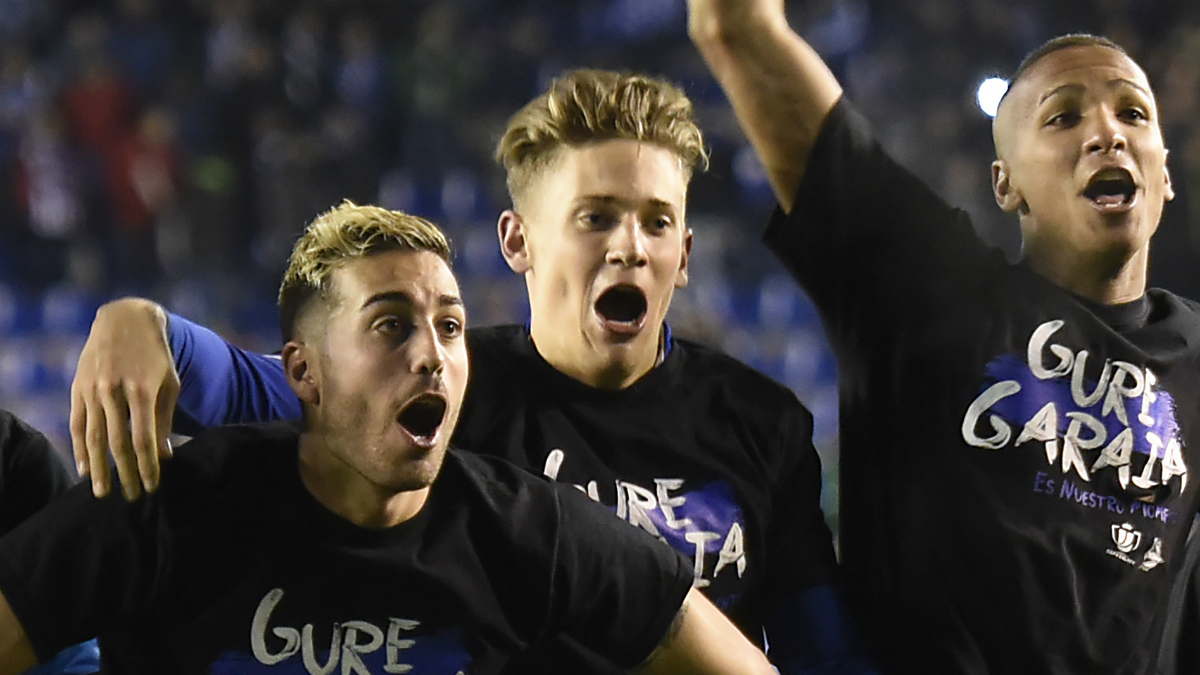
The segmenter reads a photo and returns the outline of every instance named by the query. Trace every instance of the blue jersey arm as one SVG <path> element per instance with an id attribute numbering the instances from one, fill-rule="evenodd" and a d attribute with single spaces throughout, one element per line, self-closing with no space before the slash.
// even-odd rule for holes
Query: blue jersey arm
<path id="1" fill-rule="evenodd" d="M 231 344 L 215 332 L 175 314 L 168 314 L 168 337 L 181 386 L 173 426 L 174 431 L 192 436 L 205 428 L 224 424 L 301 418 L 301 404 L 287 383 L 279 357 L 246 351 Z"/>
<path id="2" fill-rule="evenodd" d="M 807 590 L 776 606 L 765 626 L 769 659 L 782 675 L 878 675 L 878 670 L 868 656 L 855 630 L 839 593 L 833 585 L 821 585 Z"/>
<path id="3" fill-rule="evenodd" d="M 99 651 L 97 641 L 95 639 L 67 648 L 45 663 L 26 671 L 21 675 L 89 675 L 99 672 L 101 668 Z"/>

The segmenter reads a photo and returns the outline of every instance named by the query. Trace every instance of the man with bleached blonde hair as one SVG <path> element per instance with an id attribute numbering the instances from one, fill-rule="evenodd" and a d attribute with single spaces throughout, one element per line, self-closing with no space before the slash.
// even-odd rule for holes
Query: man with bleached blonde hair
<path id="1" fill-rule="evenodd" d="M 755 642 L 769 641 L 772 660 L 785 674 L 822 668 L 864 672 L 838 599 L 836 559 L 819 504 L 822 470 L 811 441 L 812 417 L 790 390 L 715 349 L 672 336 L 665 319 L 674 290 L 687 284 L 692 234 L 686 223 L 687 187 L 693 171 L 707 160 L 690 101 L 676 86 L 658 78 L 596 70 L 566 72 L 511 119 L 496 154 L 506 170 L 513 204 L 497 221 L 502 252 L 510 267 L 526 280 L 532 314 L 528 324 L 473 329 L 467 333 L 474 373 L 454 442 L 476 452 L 494 453 L 578 489 L 691 559 L 696 584 Z M 153 466 L 155 442 L 165 439 L 169 415 L 127 395 L 141 391 L 175 404 L 173 355 L 182 385 L 176 419 L 192 427 L 252 419 L 294 418 L 301 413 L 276 361 L 233 348 L 209 331 L 138 300 L 102 307 L 80 362 L 73 413 L 76 457 L 98 468 L 110 446 L 135 490 L 139 467 Z M 513 664 L 512 672 L 617 673 L 620 665 L 568 637 L 561 637 Z M 135 433 L 100 416 L 104 409 L 129 404 Z"/>
<path id="2" fill-rule="evenodd" d="M 14 675 L 84 636 L 99 635 L 105 672 L 131 675 L 302 672 L 462 674 L 498 672 L 511 656 L 565 632 L 619 665 L 645 673 L 770 674 L 767 659 L 692 585 L 691 561 L 621 522 L 574 490 L 539 479 L 500 459 L 448 449 L 469 376 L 464 314 L 444 235 L 428 221 L 402 213 L 346 203 L 315 219 L 294 248 L 280 291 L 283 373 L 303 408 L 303 422 L 219 428 L 201 434 L 163 466 L 160 488 L 143 500 L 95 499 L 82 485 L 0 542 L 0 675 Z"/>

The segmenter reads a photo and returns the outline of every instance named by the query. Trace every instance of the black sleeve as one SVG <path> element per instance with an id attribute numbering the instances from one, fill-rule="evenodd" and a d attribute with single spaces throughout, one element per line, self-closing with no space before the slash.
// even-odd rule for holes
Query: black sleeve
<path id="1" fill-rule="evenodd" d="M 569 485 L 556 484 L 562 516 L 554 559 L 550 624 L 580 643 L 621 667 L 632 667 L 644 661 L 665 636 L 693 582 L 692 565 L 688 559 L 642 530 L 616 518 L 605 508 Z"/>
<path id="2" fill-rule="evenodd" d="M 0 536 L 9 532 L 62 493 L 66 492 L 75 481 L 73 476 L 58 453 L 44 435 L 7 411 L 0 411 L 0 494 Z"/>
<path id="3" fill-rule="evenodd" d="M 766 582 L 760 586 L 770 595 L 765 604 L 770 605 L 791 599 L 803 591 L 835 581 L 838 569 L 830 531 L 821 508 L 822 471 L 820 458 L 812 442 L 812 415 L 794 398 L 779 421 L 780 427 L 778 435 L 783 461 L 778 481 L 773 488 L 772 508 L 767 528 Z"/>
<path id="4" fill-rule="evenodd" d="M 66 647 L 96 637 L 106 627 L 147 606 L 161 562 L 157 544 L 159 538 L 157 525 L 160 499 L 158 492 L 129 505 L 116 488 L 104 499 L 94 499 L 88 484 L 81 483 L 0 540 L 0 588 L 30 640 L 39 661 L 44 662 Z"/>
<path id="5" fill-rule="evenodd" d="M 844 99 L 829 115 L 816 142 L 790 215 L 777 210 L 764 234 L 765 241 L 812 298 L 822 314 L 835 348 L 852 346 L 856 339 L 891 338 L 887 333 L 926 319 L 946 303 L 960 302 L 985 265 L 1004 265 L 1003 253 L 986 246 L 977 236 L 965 212 L 952 208 L 910 172 L 896 163 L 872 136 L 866 121 Z"/>

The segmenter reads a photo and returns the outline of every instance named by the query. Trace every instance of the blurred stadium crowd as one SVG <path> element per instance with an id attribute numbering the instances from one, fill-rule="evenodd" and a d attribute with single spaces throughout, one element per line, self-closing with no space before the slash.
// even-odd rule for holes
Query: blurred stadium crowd
<path id="1" fill-rule="evenodd" d="M 495 215 L 507 205 L 502 172 L 492 159 L 493 146 L 508 117 L 564 68 L 584 66 L 646 71 L 676 80 L 693 96 L 712 151 L 712 168 L 693 181 L 689 221 L 696 233 L 691 286 L 678 294 L 670 318 L 676 333 L 716 344 L 792 387 L 817 416 L 817 440 L 832 471 L 836 443 L 836 373 L 815 312 L 757 240 L 774 199 L 722 96 L 686 38 L 685 0 L 0 0 L 0 404 L 23 416 L 67 450 L 68 386 L 94 310 L 104 300 L 124 294 L 146 295 L 223 332 L 245 347 L 277 349 L 274 290 L 294 238 L 312 216 L 345 198 L 416 212 L 442 224 L 452 236 L 473 325 L 524 320 L 523 282 L 505 268 L 495 241 Z M 1152 262 L 1152 283 L 1200 298 L 1200 6 L 1189 0 L 811 0 L 789 2 L 792 21 L 823 54 L 892 152 L 953 203 L 971 211 L 983 237 L 1017 255 L 1016 226 L 993 206 L 989 184 L 990 122 L 975 104 L 975 87 L 985 76 L 1008 74 L 1027 51 L 1052 35 L 1074 30 L 1104 34 L 1123 44 L 1146 68 L 1159 93 L 1178 199 L 1167 211 Z"/>

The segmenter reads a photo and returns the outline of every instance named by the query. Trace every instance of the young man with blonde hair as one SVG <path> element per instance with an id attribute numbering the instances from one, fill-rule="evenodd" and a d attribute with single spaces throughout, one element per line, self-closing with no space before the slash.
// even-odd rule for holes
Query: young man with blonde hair
<path id="1" fill-rule="evenodd" d="M 83 636 L 99 635 L 106 672 L 134 674 L 305 673 L 495 673 L 516 653 L 564 631 L 622 666 L 648 673 L 771 673 L 767 661 L 710 602 L 693 589 L 689 562 L 566 487 L 545 482 L 501 460 L 448 449 L 468 379 L 464 313 L 443 233 L 419 217 L 346 203 L 314 220 L 294 249 L 279 295 L 285 377 L 302 405 L 304 422 L 221 428 L 202 433 L 163 467 L 160 489 L 135 503 L 114 496 L 96 501 L 83 485 L 0 542 L 0 674 L 15 674 Z"/>
<path id="2" fill-rule="evenodd" d="M 817 54 L 789 26 L 781 0 L 689 0 L 691 33 L 766 167 L 781 207 L 768 226 L 766 240 L 816 303 L 840 362 L 841 544 L 849 598 L 885 671 L 894 673 L 1153 674 L 1171 585 L 1197 505 L 1196 451 L 1200 446 L 1200 305 L 1146 284 L 1150 242 L 1173 191 L 1155 96 L 1144 72 L 1123 50 L 1102 37 L 1079 35 L 1057 37 L 1032 53 L 1018 69 L 993 122 L 996 158 L 991 167 L 996 203 L 1019 219 L 1024 245 L 1018 265 L 979 241 L 965 212 L 953 208 L 886 154 Z"/>
<path id="3" fill-rule="evenodd" d="M 854 654 L 835 590 L 836 562 L 819 504 L 821 468 L 811 442 L 811 416 L 788 389 L 719 352 L 672 336 L 664 320 L 674 291 L 686 283 L 692 234 L 685 221 L 688 180 L 706 155 L 690 102 L 677 87 L 656 78 L 592 70 L 568 72 L 513 117 L 496 153 L 507 172 L 514 207 L 501 213 L 497 227 L 502 251 L 510 267 L 526 279 L 531 309 L 530 324 L 473 329 L 467 334 L 474 374 L 454 442 L 465 449 L 496 454 L 577 489 L 614 510 L 616 516 L 690 556 L 697 587 L 721 607 L 754 642 L 770 641 L 772 661 L 786 673 L 815 668 L 865 669 Z M 73 409 L 76 457 L 91 464 L 93 483 L 103 488 L 107 447 L 117 448 L 118 468 L 134 482 L 139 471 L 153 487 L 156 442 L 163 442 L 175 393 L 173 354 L 182 384 L 177 419 L 197 425 L 298 415 L 295 398 L 280 385 L 279 367 L 271 358 L 240 352 L 194 324 L 137 300 L 102 308 L 80 362 Z M 513 672 L 615 673 L 620 666 L 565 637 L 513 665 Z M 133 432 L 112 420 L 104 411 L 129 405 Z"/>

